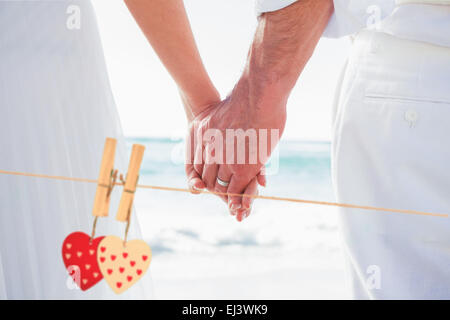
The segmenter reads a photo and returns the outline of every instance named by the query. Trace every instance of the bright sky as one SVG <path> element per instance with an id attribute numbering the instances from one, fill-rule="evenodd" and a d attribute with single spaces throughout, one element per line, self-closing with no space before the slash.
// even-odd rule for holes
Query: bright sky
<path id="1" fill-rule="evenodd" d="M 176 87 L 130 15 L 122 0 L 93 0 L 96 11 L 112 87 L 125 134 L 129 136 L 150 136 L 181 137 L 185 135 L 186 122 Z M 256 25 L 253 0 L 184 0 L 189 15 L 196 40 L 206 67 L 216 86 L 224 97 L 230 92 L 240 75 Z M 288 121 L 284 138 L 314 140 L 329 140 L 332 104 L 338 78 L 349 50 L 349 39 L 322 39 L 290 98 L 288 108 Z"/>

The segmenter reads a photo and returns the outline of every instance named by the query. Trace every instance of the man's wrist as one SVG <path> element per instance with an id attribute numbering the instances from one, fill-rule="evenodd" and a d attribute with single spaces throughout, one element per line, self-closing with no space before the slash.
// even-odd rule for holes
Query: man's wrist
<path id="1" fill-rule="evenodd" d="M 241 77 L 234 91 L 245 93 L 248 97 L 248 101 L 249 107 L 260 110 L 285 111 L 286 105 L 290 92 L 285 85 L 282 80 L 278 79 L 267 74 L 262 74 L 255 72 L 247 72 L 247 69 Z"/>
<path id="2" fill-rule="evenodd" d="M 259 22 L 249 54 L 247 64 L 242 79 L 248 83 L 251 93 L 259 103 L 257 104 L 277 106 L 276 101 L 280 101 L 285 105 L 290 94 L 307 62 L 311 56 L 318 41 L 333 11 L 333 0 L 304 0 L 298 1 L 283 9 L 273 12 L 265 13 L 259 18 Z"/>
<path id="3" fill-rule="evenodd" d="M 247 63 L 240 81 L 247 84 L 250 89 L 250 94 L 256 98 L 259 104 L 266 105 L 272 105 L 276 102 L 286 102 L 295 83 L 298 77 L 298 73 L 294 65 L 296 60 L 293 56 L 297 50 L 298 42 L 295 42 L 295 46 L 283 49 L 283 43 L 285 35 L 279 30 L 273 30 L 282 23 L 273 18 L 279 15 L 282 11 L 265 14 L 259 19 L 258 26 L 248 56 Z"/>

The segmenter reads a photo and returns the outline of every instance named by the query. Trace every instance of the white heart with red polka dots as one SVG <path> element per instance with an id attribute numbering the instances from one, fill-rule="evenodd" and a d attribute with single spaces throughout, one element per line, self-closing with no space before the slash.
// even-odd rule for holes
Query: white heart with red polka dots
<path id="1" fill-rule="evenodd" d="M 101 272 L 105 280 L 115 293 L 119 294 L 125 291 L 135 284 L 145 273 L 150 265 L 151 255 L 151 249 L 143 240 L 132 240 L 125 243 L 121 238 L 114 236 L 108 236 L 103 239 L 98 246 L 97 253 L 98 264 Z"/>

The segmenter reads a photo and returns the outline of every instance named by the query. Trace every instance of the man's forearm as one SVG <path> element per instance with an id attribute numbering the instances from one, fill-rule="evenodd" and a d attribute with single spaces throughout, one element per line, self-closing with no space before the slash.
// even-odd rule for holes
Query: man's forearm
<path id="1" fill-rule="evenodd" d="M 311 56 L 329 20 L 334 9 L 332 0 L 299 0 L 299 1 L 281 10 L 264 14 L 259 18 L 259 22 L 252 46 L 250 50 L 246 67 L 240 82 L 253 100 L 251 104 L 261 108 L 266 106 L 272 108 L 278 105 L 285 106 L 289 95 L 304 67 Z"/>

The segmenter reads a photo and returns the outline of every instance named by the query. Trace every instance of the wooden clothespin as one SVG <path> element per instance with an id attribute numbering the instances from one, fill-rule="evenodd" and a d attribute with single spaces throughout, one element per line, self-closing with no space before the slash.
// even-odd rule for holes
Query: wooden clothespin
<path id="1" fill-rule="evenodd" d="M 116 220 L 129 223 L 132 208 L 136 189 L 139 177 L 139 173 L 144 154 L 145 148 L 143 145 L 133 144 L 127 175 L 125 181 L 122 176 L 121 179 L 124 185 L 121 199 L 116 217 Z"/>
<path id="2" fill-rule="evenodd" d="M 129 288 L 141 278 L 149 267 L 151 259 L 151 249 L 145 241 L 137 239 L 131 240 L 127 240 L 134 197 L 139 177 L 139 173 L 145 150 L 145 146 L 134 144 L 132 150 L 126 180 L 121 175 L 120 179 L 123 183 L 123 191 L 118 211 L 116 216 L 116 220 L 126 223 L 124 239 L 116 236 L 107 236 L 99 243 L 100 253 L 98 262 L 101 273 L 108 284 L 115 293 L 120 294 Z"/>
<path id="3" fill-rule="evenodd" d="M 109 210 L 110 198 L 111 192 L 115 184 L 117 176 L 117 170 L 114 170 L 114 162 L 115 154 L 116 150 L 117 140 L 112 138 L 107 138 L 105 143 L 102 161 L 98 180 L 98 184 L 96 192 L 93 210 L 93 215 L 96 217 L 104 217 L 108 216 Z"/>

